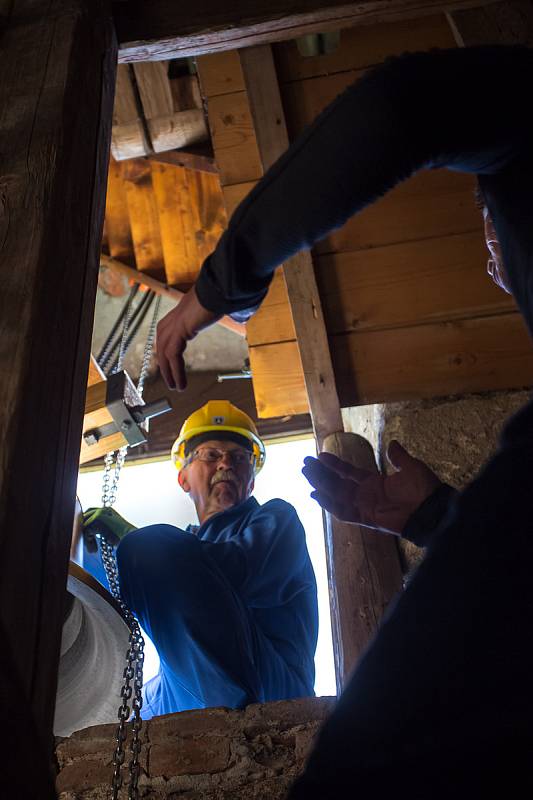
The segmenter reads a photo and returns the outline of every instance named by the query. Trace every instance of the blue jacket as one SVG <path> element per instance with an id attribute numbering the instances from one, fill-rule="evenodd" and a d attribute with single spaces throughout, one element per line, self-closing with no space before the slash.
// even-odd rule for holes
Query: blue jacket
<path id="1" fill-rule="evenodd" d="M 116 550 L 122 596 L 152 640 L 160 658 L 160 671 L 145 687 L 143 717 L 213 706 L 243 707 L 249 703 L 314 695 L 314 656 L 318 631 L 317 587 L 306 544 L 305 533 L 293 506 L 278 498 L 261 505 L 253 498 L 214 516 L 200 526 L 189 526 L 187 532 L 166 524 L 147 526 L 127 535 Z M 100 559 L 90 558 L 85 566 L 102 580 Z"/>

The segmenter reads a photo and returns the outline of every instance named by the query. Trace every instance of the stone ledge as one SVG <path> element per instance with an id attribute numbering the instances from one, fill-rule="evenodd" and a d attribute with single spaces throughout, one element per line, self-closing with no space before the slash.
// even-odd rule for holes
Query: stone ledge
<path id="1" fill-rule="evenodd" d="M 154 718 L 143 725 L 142 771 L 140 781 L 141 797 L 156 800 L 176 800 L 181 797 L 195 800 L 281 800 L 292 782 L 301 771 L 319 728 L 333 708 L 336 698 L 305 698 L 296 700 L 254 705 L 240 711 L 219 708 L 191 711 Z M 112 770 L 111 764 L 116 724 L 87 728 L 57 742 L 56 752 L 59 768 L 57 787 L 60 800 L 107 800 Z M 122 790 L 121 797 L 127 798 L 127 790 Z"/>

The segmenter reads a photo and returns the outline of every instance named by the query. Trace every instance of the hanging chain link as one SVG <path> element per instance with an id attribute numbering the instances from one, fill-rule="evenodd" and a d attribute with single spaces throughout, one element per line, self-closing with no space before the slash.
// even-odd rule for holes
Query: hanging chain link
<path id="1" fill-rule="evenodd" d="M 140 714 L 143 703 L 142 693 L 144 657 L 144 639 L 138 622 L 121 597 L 117 566 L 114 549 L 104 537 L 99 537 L 102 560 L 111 592 L 119 604 L 123 616 L 130 630 L 129 645 L 126 655 L 126 664 L 123 674 L 124 682 L 120 691 L 121 701 L 118 711 L 119 723 L 116 730 L 115 739 L 116 744 L 113 756 L 112 800 L 117 800 L 123 783 L 122 767 L 125 760 L 125 744 L 127 737 L 127 723 L 133 711 L 132 728 L 132 737 L 130 746 L 131 758 L 129 764 L 129 776 L 128 796 L 129 800 L 138 800 L 138 782 L 140 774 L 140 755 L 142 747 L 141 737 L 142 721 Z"/>
<path id="2" fill-rule="evenodd" d="M 143 703 L 142 693 L 144 657 L 144 639 L 138 622 L 121 597 L 115 550 L 103 535 L 98 536 L 102 561 L 111 593 L 118 603 L 124 618 L 130 630 L 129 645 L 126 655 L 126 664 L 123 674 L 124 682 L 120 692 L 121 704 L 118 710 L 119 723 L 116 730 L 115 739 L 116 744 L 113 756 L 112 800 L 117 800 L 123 783 L 122 769 L 125 759 L 125 744 L 127 737 L 127 723 L 133 711 L 130 752 L 128 800 L 139 800 L 138 784 L 140 773 L 140 765 L 142 720 L 140 714 Z M 111 508 L 115 503 L 120 475 L 129 448 L 125 446 L 114 452 L 108 453 L 105 457 L 102 490 L 102 506 Z M 138 393 L 142 397 L 154 342 L 161 297 L 158 296 L 146 341 L 137 389 Z M 128 306 L 125 316 L 118 362 L 115 371 L 121 370 L 132 308 L 132 294 Z"/>

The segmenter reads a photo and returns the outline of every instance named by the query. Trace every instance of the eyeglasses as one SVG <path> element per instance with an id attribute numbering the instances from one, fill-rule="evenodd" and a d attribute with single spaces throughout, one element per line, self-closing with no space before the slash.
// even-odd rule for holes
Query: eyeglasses
<path id="1" fill-rule="evenodd" d="M 217 463 L 227 456 L 234 467 L 253 466 L 255 463 L 255 455 L 251 452 L 243 449 L 221 450 L 217 448 L 197 448 L 185 461 L 185 466 L 188 466 L 192 461 L 197 459 L 209 463 Z"/>

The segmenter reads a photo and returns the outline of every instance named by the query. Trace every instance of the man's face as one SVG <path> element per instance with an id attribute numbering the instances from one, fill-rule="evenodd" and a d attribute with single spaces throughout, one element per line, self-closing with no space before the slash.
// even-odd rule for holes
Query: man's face
<path id="1" fill-rule="evenodd" d="M 512 294 L 509 284 L 508 277 L 503 262 L 500 243 L 497 236 L 492 219 L 487 207 L 483 206 L 484 225 L 485 241 L 490 254 L 487 266 L 487 271 L 497 285 L 509 294 Z"/>
<path id="2" fill-rule="evenodd" d="M 193 458 L 188 465 L 181 470 L 178 480 L 182 489 L 189 494 L 195 505 L 200 523 L 202 523 L 214 514 L 232 507 L 245 500 L 250 496 L 254 485 L 253 467 L 247 450 L 233 442 L 213 439 L 199 444 L 193 452 Z M 203 460 L 217 455 L 221 456 L 215 460 Z"/>

